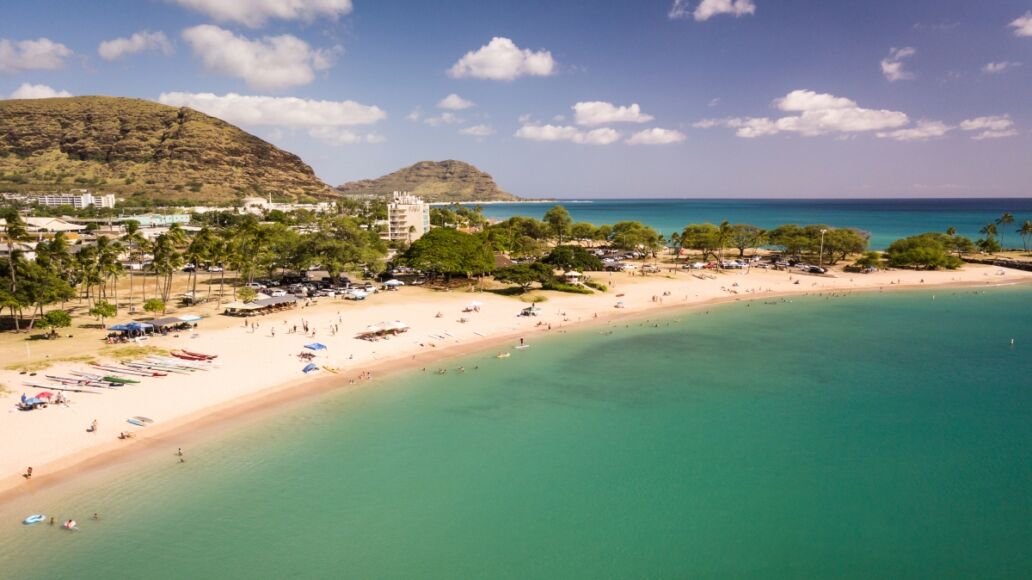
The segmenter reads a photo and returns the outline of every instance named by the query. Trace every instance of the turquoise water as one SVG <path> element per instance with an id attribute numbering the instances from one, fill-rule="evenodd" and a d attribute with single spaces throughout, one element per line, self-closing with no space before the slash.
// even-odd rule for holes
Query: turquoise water
<path id="1" fill-rule="evenodd" d="M 627 220 L 641 221 L 666 234 L 680 231 L 689 223 L 719 223 L 723 220 L 771 228 L 784 224 L 824 224 L 836 227 L 855 227 L 871 233 L 871 248 L 883 249 L 896 239 L 931 231 L 943 232 L 950 226 L 957 228 L 959 234 L 977 239 L 981 228 L 1007 211 L 1015 215 L 1015 223 L 1004 230 L 1004 243 L 1009 247 L 1021 247 L 1021 240 L 1016 231 L 1024 220 L 1032 219 L 1032 198 L 1012 199 L 983 199 L 784 200 L 729 200 L 725 199 L 651 200 L 636 199 L 622 200 L 591 200 L 579 202 L 560 201 L 570 212 L 575 221 L 584 221 L 598 225 Z M 541 218 L 552 203 L 485 204 L 484 212 L 489 218 L 503 219 L 516 215 Z"/>
<path id="2" fill-rule="evenodd" d="M 173 442 L 154 456 L 81 479 L 73 489 L 45 491 L 0 510 L 0 576 L 7 578 L 326 578 L 575 578 L 1028 577 L 1032 558 L 1032 288 L 973 290 L 832 298 L 805 298 L 774 305 L 735 305 L 677 314 L 646 325 L 615 326 L 610 336 L 591 330 L 541 341 L 503 361 L 485 353 L 448 366 L 466 365 L 466 374 L 410 375 L 373 388 L 320 396 L 188 447 L 186 464 L 175 463 Z M 80 519 L 82 531 L 74 535 L 44 526 L 24 527 L 15 522 L 35 511 Z"/>

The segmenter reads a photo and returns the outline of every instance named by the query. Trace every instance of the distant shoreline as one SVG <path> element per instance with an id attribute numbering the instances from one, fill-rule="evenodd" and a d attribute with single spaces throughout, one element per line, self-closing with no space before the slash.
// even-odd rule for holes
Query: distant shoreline
<path id="1" fill-rule="evenodd" d="M 430 202 L 429 206 L 448 206 L 457 204 L 460 205 L 492 205 L 513 204 L 536 203 L 559 203 L 561 200 L 549 199 L 522 199 L 520 200 L 500 200 L 480 201 L 476 200 L 466 201 L 440 202 Z"/>

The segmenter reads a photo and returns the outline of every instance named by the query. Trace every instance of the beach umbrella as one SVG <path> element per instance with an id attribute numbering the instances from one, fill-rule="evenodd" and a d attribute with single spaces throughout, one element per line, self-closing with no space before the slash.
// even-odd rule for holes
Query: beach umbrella
<path id="1" fill-rule="evenodd" d="M 384 283 L 385 285 L 390 287 L 403 286 L 404 284 L 405 283 L 401 281 L 396 279 L 390 279 Z"/>
<path id="2" fill-rule="evenodd" d="M 314 363 L 310 363 L 304 367 L 303 370 L 304 373 L 307 374 L 314 371 L 317 371 L 319 367 L 315 364 Z"/>
<path id="3" fill-rule="evenodd" d="M 321 350 L 325 350 L 328 348 L 324 344 L 316 342 L 317 343 L 313 343 L 303 346 L 305 348 L 316 351 Z"/>

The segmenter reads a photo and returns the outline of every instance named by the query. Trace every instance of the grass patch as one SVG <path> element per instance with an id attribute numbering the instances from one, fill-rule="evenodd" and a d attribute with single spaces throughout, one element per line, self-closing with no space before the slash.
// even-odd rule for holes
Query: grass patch
<path id="1" fill-rule="evenodd" d="M 101 350 L 99 354 L 109 357 L 119 359 L 127 359 L 143 357 L 151 355 L 169 355 L 169 350 L 151 346 L 122 346 L 120 347 L 112 347 Z"/>
<path id="2" fill-rule="evenodd" d="M 609 288 L 603 283 L 592 280 L 586 280 L 582 283 L 591 288 L 599 291 L 605 293 Z"/>
<path id="3" fill-rule="evenodd" d="M 520 296 L 520 301 L 533 304 L 545 302 L 549 299 L 545 296 L 540 294 L 531 293 L 527 293 Z"/>
<path id="4" fill-rule="evenodd" d="M 581 294 L 592 294 L 593 292 L 591 289 L 586 287 L 562 282 L 548 282 L 542 285 L 542 289 L 563 292 Z"/>
<path id="5" fill-rule="evenodd" d="M 5 370 L 15 371 L 36 372 L 44 370 L 57 363 L 68 362 L 91 363 L 96 361 L 95 356 L 85 355 L 77 355 L 73 356 L 61 357 L 43 359 L 26 363 L 16 363 L 5 366 Z"/>

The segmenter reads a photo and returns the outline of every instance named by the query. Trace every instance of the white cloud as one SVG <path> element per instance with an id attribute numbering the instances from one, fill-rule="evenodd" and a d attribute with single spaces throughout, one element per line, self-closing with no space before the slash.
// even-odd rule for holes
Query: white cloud
<path id="1" fill-rule="evenodd" d="M 888 132 L 880 132 L 876 135 L 881 138 L 886 138 L 899 141 L 923 141 L 944 136 L 953 128 L 939 121 L 927 120 L 919 120 L 914 127 L 903 128 Z"/>
<path id="2" fill-rule="evenodd" d="M 340 46 L 330 50 L 313 49 L 304 41 L 291 35 L 268 36 L 258 40 L 252 40 L 213 25 L 199 25 L 182 31 L 182 36 L 191 46 L 195 55 L 200 58 L 206 72 L 242 78 L 251 87 L 262 90 L 277 90 L 310 83 L 315 79 L 315 72 L 330 68 L 336 55 L 341 52 Z"/>
<path id="3" fill-rule="evenodd" d="M 721 102 L 721 98 L 717 97 L 710 100 L 707 105 L 709 107 L 715 107 L 719 106 Z"/>
<path id="4" fill-rule="evenodd" d="M 653 120 L 653 116 L 642 113 L 638 104 L 634 103 L 629 106 L 615 106 L 611 103 L 599 101 L 579 102 L 573 106 L 575 121 L 577 125 L 598 125 L 621 122 L 644 123 Z"/>
<path id="5" fill-rule="evenodd" d="M 0 73 L 13 73 L 29 70 L 52 70 L 60 68 L 64 65 L 64 59 L 74 53 L 62 44 L 42 37 L 34 40 L 13 41 L 5 38 L 0 38 Z"/>
<path id="6" fill-rule="evenodd" d="M 528 124 L 531 122 L 532 116 L 529 114 L 523 114 L 518 117 L 518 122 L 522 125 Z"/>
<path id="7" fill-rule="evenodd" d="M 262 26 L 268 19 L 297 20 L 311 22 L 321 18 L 335 19 L 352 11 L 353 7 L 351 0 L 169 0 L 181 6 L 207 15 L 217 21 L 228 21 L 240 23 L 252 27 Z"/>
<path id="8" fill-rule="evenodd" d="M 418 122 L 422 117 L 423 113 L 421 107 L 418 106 L 411 111 L 411 112 L 407 114 L 405 118 L 409 121 L 414 122 Z"/>
<path id="9" fill-rule="evenodd" d="M 308 130 L 308 135 L 332 146 L 336 146 L 366 143 L 380 143 L 386 140 L 382 135 L 375 133 L 360 133 L 347 128 L 336 126 L 323 126 L 319 127 L 314 127 Z"/>
<path id="10" fill-rule="evenodd" d="M 1002 61 L 1000 62 L 989 62 L 982 67 L 982 72 L 989 74 L 1000 74 L 1012 68 L 1021 66 L 1022 62 Z"/>
<path id="11" fill-rule="evenodd" d="M 435 117 L 429 117 L 424 119 L 423 122 L 434 127 L 443 125 L 460 124 L 464 122 L 463 119 L 450 112 L 444 112 L 440 115 Z"/>
<path id="12" fill-rule="evenodd" d="M 337 127 L 374 124 L 386 118 L 386 112 L 375 106 L 368 106 L 352 101 L 332 101 L 303 99 L 294 97 L 249 96 L 230 93 L 222 96 L 209 93 L 194 93 L 172 92 L 159 95 L 159 102 L 174 106 L 186 106 L 234 124 L 246 126 L 270 126 L 315 128 L 327 126 Z"/>
<path id="13" fill-rule="evenodd" d="M 115 60 L 128 55 L 150 50 L 158 50 L 167 56 L 174 52 L 171 43 L 163 32 L 152 32 L 145 30 L 133 34 L 127 38 L 122 37 L 100 42 L 98 49 L 99 55 L 106 60 Z"/>
<path id="14" fill-rule="evenodd" d="M 1004 138 L 1019 135 L 1009 115 L 999 115 L 997 116 L 984 116 L 962 121 L 959 126 L 963 131 L 979 132 L 971 138 L 977 140 Z"/>
<path id="15" fill-rule="evenodd" d="M 61 91 L 56 90 L 46 85 L 38 84 L 22 83 L 16 90 L 12 92 L 8 98 L 13 99 L 39 99 L 65 97 L 72 97 L 71 93 L 63 90 Z"/>
<path id="16" fill-rule="evenodd" d="M 633 145 L 660 145 L 677 143 L 686 140 L 686 136 L 680 131 L 660 128 L 650 128 L 636 133 L 626 140 L 627 143 Z"/>
<path id="17" fill-rule="evenodd" d="M 478 137 L 486 137 L 494 134 L 495 132 L 494 128 L 489 125 L 483 124 L 473 126 L 464 128 L 459 131 L 460 134 Z"/>
<path id="18" fill-rule="evenodd" d="M 523 76 L 550 76 L 556 73 L 556 63 L 548 50 L 534 52 L 528 49 L 520 49 L 512 40 L 502 37 L 494 37 L 490 42 L 477 50 L 468 52 L 453 65 L 448 71 L 449 76 L 456 78 L 464 78 L 468 77 L 493 80 L 510 81 Z"/>
<path id="19" fill-rule="evenodd" d="M 557 126 L 548 124 L 546 125 L 524 125 L 515 133 L 515 137 L 525 139 L 537 141 L 568 141 L 579 144 L 606 145 L 618 141 L 621 137 L 620 133 L 610 128 L 600 128 L 588 131 L 584 131 L 577 127 L 571 126 Z"/>
<path id="20" fill-rule="evenodd" d="M 1016 19 L 1008 25 L 1014 29 L 1014 35 L 1021 37 L 1032 37 L 1032 11 L 1028 11 L 1022 16 Z"/>
<path id="21" fill-rule="evenodd" d="M 796 90 L 774 101 L 774 106 L 780 110 L 799 114 L 781 117 L 773 120 L 766 117 L 711 119 L 705 119 L 694 124 L 698 128 L 708 128 L 722 126 L 735 129 L 737 137 L 754 138 L 785 132 L 796 133 L 806 136 L 816 136 L 828 134 L 845 134 L 896 129 L 904 126 L 910 121 L 905 113 L 890 110 L 862 108 L 853 100 L 824 93 L 818 93 L 808 90 Z"/>
<path id="22" fill-rule="evenodd" d="M 675 0 L 668 13 L 668 19 L 686 19 L 690 13 L 696 21 L 704 21 L 716 15 L 728 14 L 738 17 L 755 14 L 756 8 L 753 0 L 701 0 L 694 10 L 690 10 L 690 0 Z"/>
<path id="23" fill-rule="evenodd" d="M 464 99 L 455 93 L 451 93 L 440 101 L 437 105 L 439 108 L 451 110 L 463 110 L 475 106 L 474 102 Z"/>
<path id="24" fill-rule="evenodd" d="M 882 72 L 886 79 L 892 82 L 913 79 L 914 75 L 910 72 L 905 70 L 905 65 L 904 60 L 911 57 L 917 52 L 913 47 L 905 47 L 901 48 L 891 48 L 888 56 L 880 62 Z"/>

